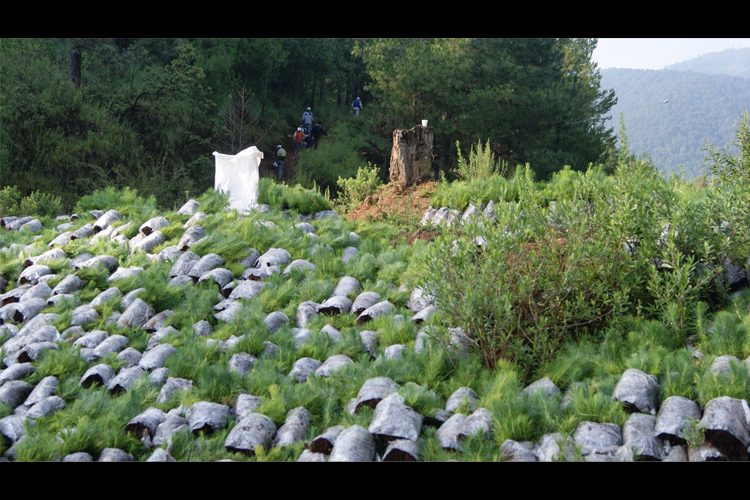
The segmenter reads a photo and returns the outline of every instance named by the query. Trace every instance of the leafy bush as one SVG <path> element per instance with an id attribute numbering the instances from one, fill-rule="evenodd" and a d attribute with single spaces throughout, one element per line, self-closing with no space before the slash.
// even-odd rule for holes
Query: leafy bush
<path id="1" fill-rule="evenodd" d="M 53 217 L 60 214 L 62 209 L 62 202 L 60 197 L 51 194 L 35 191 L 22 199 L 19 206 L 19 213 Z"/>
<path id="2" fill-rule="evenodd" d="M 112 185 L 136 187 L 143 194 L 155 194 L 162 206 L 172 206 L 176 198 L 187 190 L 193 191 L 210 185 L 212 174 L 210 152 L 217 142 L 216 105 L 209 96 L 205 76 L 192 43 L 171 41 L 171 49 L 148 47 L 153 42 L 132 40 L 122 44 L 102 40 L 82 43 L 85 47 L 84 92 L 72 85 L 59 62 L 63 49 L 71 44 L 70 40 L 10 39 L 0 47 L 3 70 L 0 74 L 0 122 L 7 125 L 0 136 L 0 179 L 16 185 L 24 195 L 36 189 L 60 196 L 67 211 L 80 195 Z M 137 89 L 138 98 L 132 101 L 128 93 Z M 133 71 L 124 79 L 122 70 L 127 67 Z"/>
<path id="3" fill-rule="evenodd" d="M 346 211 L 352 210 L 369 196 L 375 193 L 377 189 L 382 183 L 379 178 L 379 168 L 369 163 L 367 167 L 359 167 L 356 177 L 350 178 L 338 178 L 337 184 L 340 189 L 338 198 L 338 202 L 342 207 Z"/>
<path id="4" fill-rule="evenodd" d="M 577 338 L 613 322 L 619 311 L 664 320 L 673 342 L 681 343 L 688 334 L 698 299 L 717 305 L 722 305 L 721 280 L 713 279 L 721 272 L 723 259 L 728 256 L 735 262 L 746 262 L 750 245 L 740 220 L 750 217 L 748 189 L 738 182 L 700 190 L 675 180 L 668 182 L 644 161 L 621 164 L 613 177 L 605 177 L 598 168 L 582 173 L 564 170 L 541 188 L 519 183 L 518 201 L 497 205 L 499 228 L 463 228 L 464 235 L 449 235 L 426 253 L 424 280 L 442 302 L 461 306 L 452 308 L 451 326 L 461 326 L 474 335 L 480 351 L 490 366 L 500 357 L 518 361 L 526 369 L 552 357 L 565 338 Z M 472 240 L 481 234 L 489 244 L 479 250 Z M 550 200 L 557 200 L 546 211 L 540 208 Z M 448 192 L 454 196 L 459 192 L 451 186 Z"/>
<path id="5" fill-rule="evenodd" d="M 597 168 L 582 174 L 563 170 L 549 185 L 536 184 L 519 170 L 509 181 L 493 175 L 484 185 L 502 186 L 511 199 L 496 204 L 497 226 L 466 225 L 442 237 L 420 257 L 422 284 L 435 295 L 443 308 L 450 308 L 451 316 L 440 318 L 444 326 L 460 326 L 471 333 L 486 364 L 491 367 L 501 358 L 517 361 L 527 371 L 552 358 L 564 341 L 595 333 L 623 313 L 665 320 L 672 334 L 683 339 L 696 301 L 715 295 L 717 283 L 705 269 L 721 270 L 721 261 L 728 254 L 737 262 L 745 262 L 750 245 L 740 219 L 747 218 L 748 190 L 738 185 L 722 186 L 694 202 L 681 201 L 678 191 L 647 163 L 634 162 L 620 166 L 613 177 L 604 177 Z M 463 181 L 441 186 L 445 189 L 435 196 L 457 209 L 472 200 L 476 203 L 484 197 L 481 184 Z M 478 246 L 475 238 L 484 237 L 486 245 Z M 546 209 L 541 208 L 551 199 L 557 202 Z"/>
<path id="6" fill-rule="evenodd" d="M 524 236 L 517 208 L 504 210 L 502 227 L 485 228 L 479 232 L 474 225 L 453 245 L 453 236 L 441 237 L 427 255 L 425 288 L 436 296 L 441 307 L 451 311 L 446 326 L 460 326 L 471 334 L 486 364 L 491 367 L 501 358 L 516 362 L 529 371 L 552 358 L 565 340 L 596 332 L 611 319 L 629 310 L 630 293 L 635 281 L 633 264 L 624 259 L 622 245 L 593 232 L 576 228 L 564 238 L 550 228 L 544 229 L 532 239 Z M 473 239 L 481 234 L 488 243 L 479 248 Z"/>
<path id="7" fill-rule="evenodd" d="M 748 221 L 750 221 L 750 183 L 733 182 L 720 185 L 714 190 L 709 191 L 712 202 L 712 218 L 703 224 L 710 224 L 712 230 L 720 234 L 721 242 L 714 247 L 714 251 L 720 258 L 727 257 L 740 264 L 746 262 L 750 257 L 750 231 L 748 231 Z"/>
<path id="8" fill-rule="evenodd" d="M 573 200 L 576 199 L 591 200 L 596 192 L 600 193 L 603 189 L 607 190 L 611 188 L 612 178 L 607 176 L 602 166 L 593 167 L 585 171 L 579 171 L 573 170 L 570 166 L 566 166 L 561 170 L 555 172 L 550 180 L 544 184 L 541 193 L 543 199 L 547 201 Z"/>
<path id="9" fill-rule="evenodd" d="M 18 208 L 21 197 L 19 189 L 15 186 L 5 186 L 0 191 L 0 214 L 4 215 L 16 215 L 18 212 Z"/>
<path id="10" fill-rule="evenodd" d="M 746 111 L 737 129 L 735 143 L 739 150 L 738 156 L 734 156 L 725 151 L 719 151 L 711 147 L 706 148 L 713 162 L 710 167 L 713 175 L 723 182 L 741 182 L 750 183 L 750 115 Z"/>
<path id="11" fill-rule="evenodd" d="M 259 186 L 259 193 L 258 202 L 283 210 L 287 209 L 294 210 L 302 214 L 309 214 L 333 208 L 329 200 L 315 189 L 306 189 L 299 184 L 293 187 L 277 183 L 268 178 L 261 178 Z"/>
<path id="12" fill-rule="evenodd" d="M 483 180 L 499 174 L 504 176 L 509 173 L 507 164 L 497 161 L 488 141 L 483 147 L 480 140 L 476 144 L 471 146 L 468 161 L 462 154 L 460 148 L 460 143 L 456 141 L 456 147 L 458 154 L 457 174 L 461 179 L 466 180 L 478 179 Z"/>

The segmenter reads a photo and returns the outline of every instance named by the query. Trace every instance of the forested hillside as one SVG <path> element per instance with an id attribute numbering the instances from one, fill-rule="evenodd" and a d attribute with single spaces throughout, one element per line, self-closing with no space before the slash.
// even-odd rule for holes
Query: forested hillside
<path id="1" fill-rule="evenodd" d="M 614 136 L 603 121 L 615 101 L 590 58 L 595 40 L 541 39 L 277 40 L 0 40 L 0 461 L 703 461 L 750 460 L 750 113 L 727 135 L 738 145 L 736 153 L 713 152 L 710 179 L 665 178 L 650 162 L 634 158 L 636 123 L 647 123 L 653 140 L 688 142 L 698 124 L 719 129 L 720 109 L 740 116 L 745 79 L 675 72 L 612 72 L 632 84 L 623 101 L 639 103 L 641 122 L 627 121 L 631 147 L 613 148 Z M 213 151 L 235 152 L 253 144 L 266 152 L 261 177 L 236 175 L 227 191 L 213 189 Z M 291 148 L 291 135 L 308 105 L 327 128 L 318 148 Z M 267 164 L 277 143 L 290 148 L 284 178 L 271 178 Z M 382 183 L 392 136 L 396 142 L 388 184 Z M 349 113 L 350 98 L 359 95 L 365 103 L 360 115 Z M 236 186 L 252 194 L 238 204 Z"/>
<path id="2" fill-rule="evenodd" d="M 683 166 L 687 176 L 697 176 L 707 172 L 704 161 L 706 155 L 704 148 L 708 144 L 719 147 L 729 146 L 743 112 L 750 110 L 750 79 L 687 72 L 622 69 L 608 69 L 602 71 L 602 88 L 614 88 L 618 99 L 617 104 L 612 108 L 610 124 L 616 127 L 621 113 L 623 114 L 631 153 L 638 155 L 648 155 L 662 173 L 679 172 Z"/>
<path id="3" fill-rule="evenodd" d="M 60 196 L 67 208 L 80 196 L 105 186 L 134 187 L 143 195 L 155 194 L 161 205 L 172 207 L 190 194 L 200 193 L 213 184 L 213 150 L 233 153 L 255 144 L 269 157 L 278 142 L 291 149 L 291 137 L 307 105 L 329 130 L 319 149 L 298 156 L 293 181 L 335 189 L 337 177 L 352 177 L 368 160 L 383 167 L 387 160 L 392 129 L 412 126 L 426 118 L 436 133 L 435 168 L 448 169 L 455 161 L 455 143 L 489 139 L 494 152 L 511 164 L 531 162 L 541 179 L 568 163 L 578 170 L 611 158 L 613 135 L 601 123 L 614 98 L 599 89 L 599 74 L 590 57 L 596 42 L 588 39 L 417 39 L 395 40 L 315 39 L 119 39 L 3 39 L 0 48 L 0 185 L 16 185 L 24 196 L 36 190 Z M 349 112 L 351 100 L 358 95 L 364 100 L 364 112 L 355 123 Z"/>
<path id="4" fill-rule="evenodd" d="M 746 78 L 750 78 L 750 48 L 743 48 L 739 49 L 730 49 L 718 52 L 706 54 L 692 59 L 665 67 L 666 70 L 683 71 L 689 71 L 708 74 L 734 76 Z"/>

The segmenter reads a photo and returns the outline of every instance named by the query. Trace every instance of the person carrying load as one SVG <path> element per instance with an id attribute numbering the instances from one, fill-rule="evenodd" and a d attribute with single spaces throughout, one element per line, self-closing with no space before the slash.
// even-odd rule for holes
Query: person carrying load
<path id="1" fill-rule="evenodd" d="M 310 134 L 312 128 L 313 118 L 313 114 L 311 110 L 311 107 L 307 107 L 305 111 L 302 116 L 301 125 L 304 129 L 306 135 Z"/>
<path id="2" fill-rule="evenodd" d="M 358 116 L 363 107 L 362 102 L 359 96 L 353 100 L 352 105 L 352 110 L 355 116 Z"/>
<path id="3" fill-rule="evenodd" d="M 275 160 L 273 165 L 277 170 L 277 180 L 281 181 L 283 176 L 284 164 L 286 156 L 286 152 L 280 143 L 279 145 L 276 146 L 275 155 Z"/>

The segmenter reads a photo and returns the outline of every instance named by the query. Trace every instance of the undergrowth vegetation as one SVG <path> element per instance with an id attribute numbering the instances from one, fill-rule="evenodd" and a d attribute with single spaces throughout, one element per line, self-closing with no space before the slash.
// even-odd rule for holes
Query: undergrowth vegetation
<path id="1" fill-rule="evenodd" d="M 331 130 L 327 137 L 320 140 L 317 149 L 304 150 L 298 154 L 294 181 L 311 188 L 315 183 L 323 190 L 329 190 L 332 194 L 336 194 L 338 190 L 337 182 L 339 178 L 347 178 L 354 177 L 357 173 L 358 168 L 367 162 L 362 152 L 374 146 L 370 143 L 375 140 L 377 149 L 384 149 L 386 141 L 376 139 L 370 135 L 364 125 L 359 123 L 342 121 L 337 123 Z"/>
<path id="2" fill-rule="evenodd" d="M 317 187 L 314 183 L 311 189 L 306 189 L 299 185 L 291 187 L 275 183 L 270 178 L 261 178 L 259 184 L 259 190 L 258 203 L 267 204 L 284 210 L 288 209 L 303 214 L 307 214 L 333 208 L 328 198 L 320 194 Z"/>
<path id="3" fill-rule="evenodd" d="M 728 306 L 732 282 L 730 263 L 744 273 L 750 258 L 750 243 L 746 220 L 750 220 L 750 184 L 737 179 L 733 182 L 718 180 L 707 187 L 678 178 L 664 179 L 651 165 L 638 161 L 622 162 L 612 176 L 593 166 L 583 173 L 566 168 L 554 174 L 549 183 L 534 183 L 530 169 L 519 168 L 506 177 L 499 174 L 491 155 L 479 145 L 472 149 L 470 159 L 460 161 L 466 180 L 450 183 L 443 181 L 436 190 L 432 206 L 463 210 L 470 202 L 481 209 L 489 200 L 494 201 L 495 223 L 480 219 L 445 229 L 435 243 L 414 258 L 415 272 L 410 281 L 435 295 L 439 307 L 452 312 L 441 319 L 444 326 L 460 326 L 469 331 L 487 367 L 503 359 L 515 361 L 529 375 L 553 360 L 564 344 L 588 336 L 599 340 L 608 327 L 619 328 L 625 317 L 665 321 L 682 343 L 687 336 L 691 313 L 701 300 L 711 312 Z"/>
<path id="4" fill-rule="evenodd" d="M 66 401 L 66 408 L 26 423 L 24 439 L 13 446 L 16 460 L 56 460 L 82 450 L 96 457 L 105 448 L 119 448 L 144 461 L 152 453 L 139 438 L 124 431 L 129 420 L 151 406 L 166 411 L 205 400 L 233 406 L 241 393 L 260 397 L 258 411 L 282 426 L 289 411 L 303 405 L 312 415 L 307 441 L 334 425 L 369 425 L 374 414 L 369 407 L 353 415 L 345 409 L 367 379 L 382 376 L 395 380 L 406 403 L 425 417 L 434 417 L 458 388 L 469 387 L 479 395 L 478 405 L 492 413 L 491 435 L 466 438 L 461 452 L 444 451 L 433 428 L 424 427 L 420 440 L 420 460 L 501 460 L 500 447 L 505 440 L 533 441 L 555 431 L 569 437 L 582 421 L 624 424 L 629 414 L 611 395 L 624 370 L 635 367 L 657 377 L 663 398 L 678 394 L 704 405 L 718 395 L 750 399 L 750 374 L 745 360 L 750 354 L 750 289 L 739 290 L 727 269 L 750 267 L 750 185 L 743 181 L 698 184 L 678 178 L 665 180 L 647 163 L 622 162 L 612 176 L 595 166 L 585 171 L 561 170 L 546 183 L 536 182 L 527 166 L 508 171 L 479 143 L 460 164 L 462 181 L 439 183 L 432 205 L 461 209 L 494 201 L 494 221 L 480 219 L 433 229 L 435 241 L 404 238 L 404 225 L 315 216 L 333 204 L 318 191 L 261 180 L 259 201 L 271 210 L 243 215 L 227 209 L 227 195 L 208 191 L 198 198 L 206 236 L 189 248 L 200 257 L 215 252 L 236 278 L 247 266 L 240 261 L 273 248 L 285 248 L 294 259 L 305 259 L 315 267 L 271 274 L 256 297 L 241 300 L 241 308 L 232 321 L 216 320 L 212 307 L 223 299 L 215 282 L 169 285 L 171 264 L 130 251 L 108 239 L 77 239 L 61 246 L 68 258 L 45 262 L 56 276 L 47 283 L 52 287 L 73 273 L 85 282 L 80 291 L 42 311 L 58 315 L 49 321 L 62 333 L 68 329 L 75 309 L 114 285 L 123 294 L 140 289 L 138 297 L 158 311 L 172 310 L 164 325 L 173 328 L 160 340 L 177 348 L 165 363 L 169 376 L 192 380 L 193 387 L 157 404 L 159 389 L 144 376 L 122 394 L 111 394 L 100 385 L 80 386 L 81 375 L 90 365 L 69 342 L 41 354 L 23 380 L 33 385 L 50 375 L 60 379 L 55 393 Z M 178 243 L 189 215 L 158 211 L 155 200 L 128 189 L 106 189 L 82 198 L 75 206 L 80 219 L 70 221 L 70 232 L 94 221 L 89 211 L 116 208 L 124 217 L 115 226 L 132 223 L 125 235 L 132 239 L 143 222 L 159 214 L 166 217 L 165 240 L 153 253 Z M 343 275 L 358 279 L 363 289 L 393 303 L 394 312 L 360 325 L 355 314 L 315 315 L 305 324 L 310 337 L 298 346 L 297 315 L 301 302 L 327 300 Z M 223 443 L 237 419 L 232 414 L 227 426 L 211 434 L 192 434 L 186 428 L 173 435 L 167 447 L 176 460 L 296 461 L 304 444 L 256 450 L 255 456 L 228 452 Z M 14 286 L 26 255 L 39 255 L 58 233 L 54 220 L 46 216 L 40 236 L 4 230 L 0 234 L 0 274 Z M 86 328 L 126 336 L 129 346 L 144 353 L 154 334 L 109 321 L 119 308 L 119 298 L 96 306 L 97 316 Z M 339 353 L 353 361 L 329 377 L 312 376 L 300 384 L 287 375 L 303 356 L 322 361 Z M 88 255 L 114 255 L 122 267 L 144 267 L 138 275 L 113 281 L 103 266 L 73 270 L 68 260 Z M 336 206 L 349 209 L 376 184 L 375 171 L 361 171 L 357 178 L 341 183 L 346 202 Z M 422 324 L 415 324 L 408 299 L 416 285 L 435 298 L 438 311 Z M 521 392 L 529 382 L 548 376 L 563 392 L 549 397 Z M 226 368 L 238 352 L 258 357 L 247 374 Z M 462 327 L 469 337 L 469 352 L 462 353 L 451 344 L 451 328 Z M 375 358 L 364 352 L 360 332 L 375 331 L 379 342 Z M 722 374 L 711 372 L 715 358 L 730 355 L 740 360 Z M 291 320 L 272 332 L 263 320 L 277 310 Z M 127 363 L 112 352 L 100 360 L 118 370 Z M 402 343 L 403 358 L 386 359 L 384 349 Z M 206 319 L 211 330 L 204 338 L 195 335 L 194 324 Z M 0 343 L 17 334 L 12 328 L 0 324 Z M 322 329 L 338 329 L 342 339 L 335 343 Z M 0 404 L 0 419 L 14 413 L 8 405 Z M 419 353 L 414 350 L 425 332 L 430 336 Z M 690 435 L 691 442 L 700 440 L 698 429 Z M 458 411 L 471 412 L 466 402 Z"/>
<path id="5" fill-rule="evenodd" d="M 375 193 L 380 185 L 382 184 L 379 178 L 379 171 L 378 167 L 371 164 L 366 167 L 359 167 L 355 177 L 346 178 L 338 177 L 337 184 L 340 189 L 336 204 L 345 211 L 353 210 L 369 196 Z"/>

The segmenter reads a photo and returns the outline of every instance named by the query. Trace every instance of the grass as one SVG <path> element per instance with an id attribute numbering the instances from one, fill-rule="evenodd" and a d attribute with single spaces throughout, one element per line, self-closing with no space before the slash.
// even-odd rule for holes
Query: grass
<path id="1" fill-rule="evenodd" d="M 282 210 L 292 210 L 301 214 L 308 214 L 331 209 L 332 205 L 329 199 L 319 193 L 318 189 L 305 189 L 299 184 L 293 187 L 275 182 L 269 178 L 261 178 L 259 185 L 259 190 L 258 203 L 267 204 L 275 208 Z"/>
<path id="2" fill-rule="evenodd" d="M 750 375 L 748 372 L 748 367 L 742 363 L 730 364 L 730 373 L 723 375 L 714 375 L 706 368 L 698 372 L 700 376 L 695 379 L 697 402 L 704 408 L 706 403 L 714 398 L 722 396 L 727 396 L 741 399 L 750 400 Z"/>
<path id="3" fill-rule="evenodd" d="M 75 377 L 75 374 L 81 374 L 85 371 L 87 364 L 80 356 L 78 350 L 70 345 L 62 344 L 59 350 L 49 350 L 44 352 L 36 364 L 36 371 L 29 378 L 30 383 L 36 383 L 43 378 L 49 376 L 54 376 L 63 381 L 70 377 Z"/>
<path id="4" fill-rule="evenodd" d="M 47 417 L 38 420 L 27 428 L 26 438 L 17 446 L 17 457 L 19 461 L 57 460 L 68 454 L 80 451 L 88 452 L 96 458 L 105 447 L 119 448 L 141 459 L 145 459 L 149 453 L 137 439 L 123 431 L 129 420 L 142 411 L 143 407 L 154 403 L 158 391 L 146 381 L 142 381 L 119 397 L 112 399 L 104 388 L 82 389 L 76 399 L 69 402 L 67 407 Z"/>
<path id="5" fill-rule="evenodd" d="M 17 446 L 18 460 L 55 460 L 75 451 L 87 451 L 96 458 L 105 447 L 121 448 L 143 461 L 153 452 L 123 430 L 129 419 L 150 407 L 169 409 L 206 400 L 234 406 L 239 393 L 261 397 L 259 410 L 281 426 L 290 410 L 303 405 L 312 414 L 307 440 L 333 425 L 370 425 L 373 410 L 366 408 L 351 416 L 345 408 L 368 378 L 384 376 L 395 380 L 406 403 L 423 415 L 434 415 L 458 387 L 471 387 L 493 416 L 491 439 L 465 438 L 462 452 L 443 451 L 432 428 L 422 430 L 421 460 L 500 461 L 500 447 L 506 439 L 535 441 L 553 431 L 569 437 L 582 421 L 624 423 L 628 415 L 611 394 L 624 370 L 635 367 L 656 376 L 664 398 L 678 394 L 704 405 L 712 398 L 726 395 L 750 400 L 750 375 L 744 364 L 735 365 L 727 376 L 711 376 L 709 366 L 716 356 L 730 354 L 744 360 L 750 353 L 750 291 L 714 299 L 714 290 L 696 279 L 693 263 L 711 264 L 722 251 L 738 257 L 748 254 L 739 235 L 727 242 L 704 220 L 727 216 L 733 221 L 745 215 L 742 201 L 735 201 L 739 215 L 732 213 L 714 190 L 665 181 L 639 169 L 607 177 L 594 168 L 586 172 L 561 171 L 547 184 L 536 184 L 523 169 L 507 177 L 493 176 L 483 185 L 470 180 L 441 185 L 434 200 L 456 208 L 495 199 L 499 222 L 495 241 L 514 240 L 518 246 L 548 241 L 539 238 L 550 217 L 577 252 L 597 237 L 619 242 L 625 234 L 641 238 L 640 257 L 633 262 L 628 309 L 579 338 L 564 336 L 556 353 L 529 371 L 501 351 L 493 368 L 488 369 L 480 352 L 460 357 L 440 343 L 469 301 L 438 303 L 440 311 L 425 325 L 415 325 L 406 304 L 413 286 L 425 284 L 427 267 L 423 266 L 438 245 L 448 251 L 453 240 L 470 237 L 477 228 L 444 230 L 435 242 L 405 243 L 404 229 L 387 222 L 349 222 L 344 219 L 312 219 L 317 240 L 294 228 L 297 213 L 311 213 L 330 206 L 320 193 L 263 181 L 261 201 L 272 205 L 271 213 L 242 215 L 226 210 L 227 197 L 210 191 L 199 197 L 207 237 L 191 249 L 199 255 L 218 253 L 236 277 L 245 269 L 240 263 L 252 247 L 262 253 L 271 248 L 286 248 L 294 259 L 308 259 L 316 270 L 273 274 L 257 297 L 243 300 L 242 310 L 231 323 L 214 319 L 212 308 L 221 298 L 214 283 L 176 287 L 168 286 L 170 264 L 154 261 L 107 241 L 76 240 L 63 246 L 69 258 L 86 253 L 115 255 L 123 266 L 144 266 L 139 276 L 108 283 L 109 271 L 94 267 L 75 272 L 86 284 L 73 295 L 83 304 L 113 285 L 123 293 L 144 287 L 141 297 L 158 312 L 170 308 L 174 313 L 165 323 L 178 330 L 162 339 L 178 349 L 166 362 L 170 377 L 191 379 L 193 388 L 157 405 L 158 389 L 144 378 L 124 394 L 112 395 L 103 387 L 82 388 L 78 383 L 85 369 L 104 361 L 117 370 L 125 364 L 114 353 L 89 364 L 69 342 L 43 354 L 25 380 L 34 384 L 47 375 L 60 378 L 57 394 L 66 399 L 66 408 L 27 425 L 27 438 Z M 350 276 L 394 305 L 394 313 L 357 326 L 355 315 L 314 316 L 306 327 L 312 331 L 311 340 L 296 349 L 292 332 L 300 302 L 326 300 L 342 276 Z M 223 443 L 235 422 L 231 419 L 227 427 L 211 435 L 194 436 L 186 430 L 173 435 L 171 454 L 178 460 L 220 460 L 261 461 L 296 460 L 304 444 L 258 451 L 252 456 L 225 451 Z M 117 225 L 132 222 L 127 236 L 134 236 L 140 223 L 157 214 L 155 204 L 131 191 L 104 190 L 80 201 L 78 209 L 117 207 L 124 215 Z M 326 378 L 312 376 L 302 384 L 287 377 L 295 362 L 304 356 L 324 361 L 335 353 L 348 355 L 354 362 Z M 0 231 L 0 274 L 11 282 L 17 278 L 21 262 L 18 251 L 32 242 L 32 235 Z M 125 328 L 106 322 L 112 313 L 122 310 L 119 299 L 97 308 L 101 319 L 86 327 L 127 336 L 130 346 L 144 353 L 151 335 L 140 328 Z M 402 360 L 374 360 L 364 351 L 358 334 L 363 330 L 377 331 L 379 357 L 392 344 L 406 345 Z M 521 394 L 529 382 L 547 375 L 569 398 Z M 187 216 L 164 212 L 171 225 L 162 229 L 168 240 L 160 248 L 177 243 Z M 259 358 L 245 376 L 227 370 L 232 355 L 243 351 Z M 59 314 L 53 325 L 61 332 L 69 327 L 74 303 L 63 302 L 42 311 Z M 676 261 L 676 272 L 653 276 L 648 271 L 652 257 Z M 283 311 L 290 323 L 272 334 L 262 321 L 272 311 Z M 56 234 L 51 220 L 45 218 L 45 228 L 32 250 L 39 254 Z M 434 341 L 423 353 L 413 353 L 416 335 L 427 325 Z M 666 220 L 680 229 L 664 249 L 655 242 Z M 53 285 L 72 271 L 66 258 L 48 263 L 56 274 Z M 480 296 L 491 301 L 508 283 L 487 279 L 488 288 Z M 207 338 L 195 336 L 192 325 L 206 318 L 214 330 Z M 686 337 L 695 334 L 703 359 L 695 359 L 685 347 Z M 336 344 L 319 331 L 327 323 L 341 331 L 343 340 Z M 240 341 L 226 352 L 206 340 L 224 341 L 234 336 Z M 345 265 L 340 259 L 345 247 L 356 246 L 358 254 Z M 478 265 L 465 268 L 479 270 L 482 254 L 461 250 Z M 267 340 L 280 347 L 274 356 L 263 355 Z M 695 231 L 710 246 L 706 250 L 685 232 Z M 449 267 L 455 258 L 445 253 L 439 264 Z M 456 293 L 469 294 L 474 286 L 467 281 Z M 94 220 L 84 212 L 74 228 Z M 0 405 L 0 418 L 13 412 Z M 582 282 L 595 288 L 608 284 Z M 509 319 L 517 311 L 501 311 Z"/>
<path id="6" fill-rule="evenodd" d="M 577 389 L 573 393 L 571 409 L 580 408 L 582 415 L 604 416 L 604 420 L 590 420 L 619 422 L 623 417 L 609 396 L 620 375 L 628 368 L 638 368 L 657 377 L 662 388 L 662 400 L 674 394 L 696 400 L 702 407 L 714 397 L 729 396 L 744 399 L 750 398 L 750 380 L 746 366 L 742 363 L 732 365 L 730 375 L 716 376 L 710 373 L 710 365 L 715 356 L 729 354 L 744 356 L 748 333 L 746 329 L 747 313 L 740 319 L 726 311 L 720 311 L 709 321 L 706 330 L 711 332 L 698 346 L 704 353 L 704 358 L 698 363 L 683 345 L 678 345 L 665 324 L 654 321 L 642 322 L 624 338 L 615 334 L 608 335 L 599 345 L 592 342 L 571 343 L 566 351 L 546 368 L 553 381 L 566 387 L 577 381 L 585 381 L 590 386 L 597 385 L 602 392 L 591 393 Z"/>

